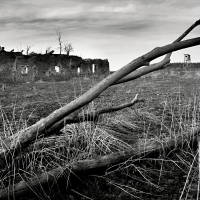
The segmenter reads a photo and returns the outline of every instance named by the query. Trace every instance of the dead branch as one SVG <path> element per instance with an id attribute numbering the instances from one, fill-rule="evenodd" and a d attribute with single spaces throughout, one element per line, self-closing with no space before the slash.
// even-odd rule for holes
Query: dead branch
<path id="1" fill-rule="evenodd" d="M 97 120 L 101 114 L 109 113 L 121 110 L 125 108 L 130 107 L 134 105 L 139 102 L 144 102 L 144 100 L 140 99 L 138 99 L 138 94 L 136 94 L 136 95 L 132 101 L 128 103 L 127 103 L 114 107 L 100 109 L 96 111 L 89 113 L 84 113 L 86 114 L 79 113 L 78 115 L 70 116 L 67 117 L 61 120 L 55 124 L 49 129 L 47 131 L 45 134 L 48 136 L 53 134 L 57 134 L 57 132 L 61 130 L 65 125 L 75 123 L 90 121 L 97 121 Z"/>
<path id="2" fill-rule="evenodd" d="M 190 133 L 183 134 L 176 138 L 169 139 L 166 141 L 162 141 L 160 142 L 153 140 L 148 141 L 144 143 L 139 143 L 130 150 L 122 152 L 118 152 L 107 155 L 94 159 L 77 161 L 67 165 L 64 167 L 59 167 L 48 172 L 45 172 L 41 174 L 37 175 L 28 181 L 21 181 L 18 183 L 5 189 L 0 190 L 0 200 L 8 199 L 10 197 L 14 197 L 16 198 L 20 196 L 25 194 L 30 191 L 34 191 L 36 188 L 44 186 L 47 184 L 51 186 L 52 184 L 57 182 L 59 178 L 66 176 L 66 174 L 82 172 L 86 172 L 90 170 L 97 169 L 102 169 L 100 168 L 106 169 L 115 165 L 117 165 L 131 158 L 136 160 L 136 159 L 140 160 L 142 158 L 154 158 L 159 156 L 162 154 L 166 154 L 176 149 L 184 147 L 186 144 L 189 148 L 190 143 L 191 144 L 197 143 L 197 138 L 200 131 L 200 128 L 192 129 Z"/>
<path id="3" fill-rule="evenodd" d="M 154 49 L 148 53 L 134 60 L 122 68 L 101 81 L 88 91 L 84 94 L 79 97 L 61 108 L 56 110 L 47 117 L 39 121 L 35 124 L 15 134 L 6 140 L 5 143 L 7 148 L 5 150 L 4 148 L 0 149 L 0 159 L 4 159 L 13 152 L 17 152 L 18 149 L 22 148 L 28 144 L 33 141 L 38 137 L 43 134 L 51 127 L 56 123 L 75 111 L 79 109 L 90 102 L 101 94 L 105 90 L 109 87 L 133 71 L 144 65 L 146 63 L 151 61 L 156 58 L 171 52 L 190 47 L 195 46 L 200 44 L 200 37 L 179 42 L 167 45 L 162 47 L 158 47 Z"/>
<path id="4" fill-rule="evenodd" d="M 29 51 L 32 46 L 33 48 L 33 45 L 27 45 L 26 50 L 26 54 L 29 55 Z"/>
<path id="5" fill-rule="evenodd" d="M 138 78 L 142 76 L 151 72 L 163 69 L 170 65 L 166 65 L 169 63 L 170 63 L 170 59 L 172 52 L 171 52 L 167 54 L 162 61 L 158 62 L 159 63 L 152 64 L 142 69 L 140 69 L 129 74 L 115 83 L 116 84 L 118 84 L 130 81 Z M 179 42 L 193 30 L 196 26 L 200 25 L 200 19 L 199 19 L 192 25 L 180 36 L 176 39 L 173 43 Z"/>
<path id="6" fill-rule="evenodd" d="M 62 52 L 63 46 L 62 42 L 63 44 L 62 39 L 62 35 L 59 29 L 58 27 L 56 30 L 55 28 L 57 37 L 56 38 L 58 42 L 59 46 L 59 54 L 63 53 Z"/>
<path id="7" fill-rule="evenodd" d="M 63 48 L 67 55 L 68 57 L 70 53 L 74 50 L 71 44 L 71 43 L 67 44 L 64 44 L 64 48 Z"/>

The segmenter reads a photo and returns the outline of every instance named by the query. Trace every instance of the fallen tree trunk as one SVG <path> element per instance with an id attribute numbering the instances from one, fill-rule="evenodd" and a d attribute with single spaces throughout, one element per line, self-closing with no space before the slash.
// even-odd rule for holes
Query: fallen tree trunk
<path id="1" fill-rule="evenodd" d="M 34 192 L 34 189 L 41 188 L 47 184 L 52 185 L 53 183 L 57 183 L 58 179 L 71 173 L 86 172 L 91 170 L 103 168 L 107 168 L 124 162 L 130 158 L 134 159 L 138 159 L 146 157 L 150 158 L 154 158 L 164 153 L 170 152 L 175 149 L 180 148 L 186 145 L 197 143 L 197 136 L 200 131 L 200 127 L 192 130 L 189 134 L 185 134 L 180 136 L 176 138 L 170 139 L 166 141 L 159 141 L 161 142 L 151 140 L 146 142 L 142 144 L 138 143 L 138 145 L 127 151 L 122 152 L 118 152 L 103 156 L 95 159 L 87 160 L 83 160 L 74 162 L 63 167 L 59 167 L 48 172 L 45 172 L 41 174 L 37 175 L 28 181 L 22 181 L 16 184 L 5 189 L 0 190 L 0 199 L 2 200 L 12 198 L 16 198 L 27 193 L 31 191 Z"/>

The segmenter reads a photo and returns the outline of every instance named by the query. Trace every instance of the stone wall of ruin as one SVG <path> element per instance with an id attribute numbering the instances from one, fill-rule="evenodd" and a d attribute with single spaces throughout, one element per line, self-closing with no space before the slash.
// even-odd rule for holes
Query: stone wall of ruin
<path id="1" fill-rule="evenodd" d="M 146 75 L 147 76 L 176 76 L 191 77 L 199 77 L 200 75 L 200 63 L 170 63 L 166 68 L 156 71 Z"/>
<path id="2" fill-rule="evenodd" d="M 86 76 L 94 73 L 99 74 L 109 73 L 109 64 L 108 60 L 94 59 L 83 59 L 78 56 L 71 56 L 56 54 L 47 54 L 25 55 L 7 52 L 5 53 L 0 53 L 0 76 L 1 80 L 8 81 L 14 81 L 27 82 L 40 80 L 49 81 L 53 81 L 66 80 L 70 79 L 75 76 Z M 95 68 L 95 72 L 92 71 L 93 64 Z"/>

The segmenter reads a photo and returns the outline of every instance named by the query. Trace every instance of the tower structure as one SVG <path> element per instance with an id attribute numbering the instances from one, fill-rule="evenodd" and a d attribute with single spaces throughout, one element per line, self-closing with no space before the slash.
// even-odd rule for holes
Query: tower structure
<path id="1" fill-rule="evenodd" d="M 191 63 L 191 58 L 190 54 L 184 54 L 184 63 Z"/>
<path id="2" fill-rule="evenodd" d="M 190 54 L 184 54 L 184 66 L 189 66 L 189 65 L 191 62 L 191 58 Z"/>

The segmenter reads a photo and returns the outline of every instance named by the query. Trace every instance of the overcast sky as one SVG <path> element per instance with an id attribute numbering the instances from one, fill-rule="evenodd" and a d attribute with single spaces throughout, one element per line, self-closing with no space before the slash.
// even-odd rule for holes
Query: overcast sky
<path id="1" fill-rule="evenodd" d="M 73 55 L 81 56 L 84 58 L 100 58 L 109 60 L 111 70 L 116 70 L 122 67 L 134 59 L 146 53 L 156 47 L 165 45 L 172 42 L 193 23 L 200 18 L 200 0 L 104 0 L 30 0 L 0 0 L 0 23 L 1 27 L 0 36 L 0 46 L 4 46 L 7 51 L 14 49 L 19 51 L 25 49 L 27 45 L 34 45 L 30 50 L 39 53 L 45 53 L 46 47 L 51 46 L 58 54 L 58 44 L 55 29 L 59 28 L 62 34 L 62 40 L 66 43 L 71 43 L 74 48 Z M 200 62 L 200 46 L 198 46 L 175 52 L 172 56 L 172 62 L 182 62 L 184 53 L 190 54 L 192 62 Z M 200 27 L 198 27 L 185 38 L 200 37 Z"/>

